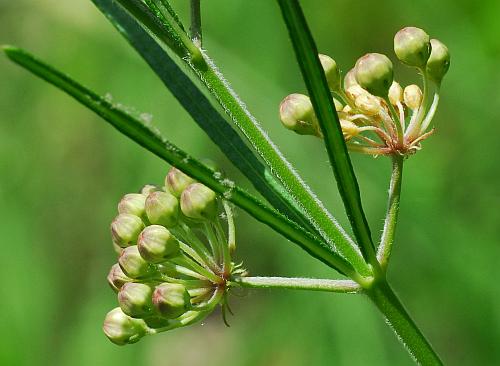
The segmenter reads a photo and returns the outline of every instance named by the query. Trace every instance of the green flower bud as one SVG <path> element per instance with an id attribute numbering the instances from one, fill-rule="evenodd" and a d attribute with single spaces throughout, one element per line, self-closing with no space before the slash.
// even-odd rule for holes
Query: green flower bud
<path id="1" fill-rule="evenodd" d="M 406 27 L 397 32 L 394 39 L 394 50 L 399 60 L 408 65 L 421 68 L 425 66 L 431 52 L 431 48 L 429 36 L 426 32 L 419 28 L 413 27 Z"/>
<path id="2" fill-rule="evenodd" d="M 284 127 L 301 135 L 312 135 L 319 136 L 319 127 L 312 104 L 308 96 L 301 94 L 295 93 L 287 96 L 280 104 L 280 119 Z"/>
<path id="3" fill-rule="evenodd" d="M 419 108 L 422 102 L 423 97 L 421 89 L 417 86 L 417 85 L 413 84 L 406 87 L 405 86 L 404 93 L 404 101 L 407 106 L 412 110 L 415 110 Z"/>
<path id="4" fill-rule="evenodd" d="M 447 72 L 449 68 L 450 64 L 450 54 L 448 49 L 443 43 L 436 39 L 431 39 L 430 43 L 432 47 L 431 53 L 426 66 L 426 72 L 429 77 L 434 81 L 439 84 L 444 76 Z"/>
<path id="5" fill-rule="evenodd" d="M 356 79 L 355 72 L 355 68 L 352 68 L 352 69 L 348 71 L 344 78 L 344 90 L 346 91 L 350 88 L 354 86 L 359 85 Z"/>
<path id="6" fill-rule="evenodd" d="M 157 191 L 149 194 L 146 200 L 145 208 L 148 219 L 152 224 L 162 225 L 169 228 L 177 225 L 179 217 L 179 203 L 176 197 L 167 192 L 161 191 Z"/>
<path id="7" fill-rule="evenodd" d="M 144 227 L 144 223 L 138 216 L 126 213 L 121 213 L 114 219 L 111 225 L 111 230 L 113 242 L 122 247 L 126 247 L 131 245 L 135 245 L 138 236 Z"/>
<path id="8" fill-rule="evenodd" d="M 369 53 L 359 59 L 356 64 L 356 69 L 355 73 L 356 79 L 359 85 L 373 95 L 384 98 L 387 97 L 389 89 L 393 81 L 393 67 L 392 63 L 387 56 L 377 53 Z"/>
<path id="9" fill-rule="evenodd" d="M 152 299 L 154 305 L 156 309 L 164 318 L 171 319 L 177 318 L 191 308 L 190 295 L 184 286 L 180 284 L 168 283 L 163 283 L 155 288 Z"/>
<path id="10" fill-rule="evenodd" d="M 370 94 L 365 92 L 366 93 L 362 93 L 356 97 L 355 102 L 356 107 L 364 114 L 368 116 L 373 116 L 378 114 L 381 110 L 381 106 L 377 98 Z"/>
<path id="11" fill-rule="evenodd" d="M 165 185 L 170 192 L 176 197 L 179 198 L 186 187 L 191 184 L 195 182 L 195 180 L 185 174 L 176 168 L 172 166 L 166 177 L 165 181 Z"/>
<path id="12" fill-rule="evenodd" d="M 319 54 L 319 59 L 323 68 L 330 90 L 335 91 L 340 89 L 341 78 L 340 71 L 337 66 L 336 62 L 332 58 L 328 56 L 323 54 Z"/>
<path id="13" fill-rule="evenodd" d="M 403 90 L 400 84 L 399 83 L 394 81 L 391 86 L 389 90 L 389 99 L 391 104 L 395 105 L 399 102 L 403 101 Z"/>
<path id="14" fill-rule="evenodd" d="M 134 215 L 142 218 L 145 213 L 145 201 L 146 197 L 142 194 L 136 193 L 131 193 L 125 195 L 121 200 L 118 205 L 118 211 L 121 215 L 125 213 Z"/>
<path id="15" fill-rule="evenodd" d="M 105 318 L 103 326 L 103 330 L 106 336 L 114 343 L 118 345 L 122 345 L 134 343 L 136 342 L 145 335 L 147 331 L 147 327 L 144 321 L 140 319 L 135 319 L 128 316 L 118 307 L 108 312 Z"/>
<path id="16" fill-rule="evenodd" d="M 137 246 L 131 246 L 124 249 L 119 258 L 118 261 L 119 264 L 124 273 L 129 277 L 134 279 L 137 278 L 145 277 L 154 273 L 155 267 L 142 258 L 140 254 Z"/>
<path id="17" fill-rule="evenodd" d="M 123 285 L 128 282 L 132 282 L 132 279 L 125 275 L 118 263 L 115 263 L 111 268 L 108 274 L 107 278 L 108 282 L 112 289 L 116 292 L 118 292 Z"/>
<path id="18" fill-rule="evenodd" d="M 206 220 L 210 221 L 215 219 L 218 210 L 217 197 L 214 191 L 200 183 L 193 183 L 186 188 L 182 194 L 181 199 L 181 209 L 183 214 L 189 218 L 196 220 L 204 221 Z"/>
<path id="19" fill-rule="evenodd" d="M 152 297 L 153 290 L 150 286 L 146 284 L 129 282 L 124 284 L 118 293 L 118 300 L 121 310 L 127 315 L 134 318 L 142 318 L 151 314 L 153 310 Z"/>
<path id="20" fill-rule="evenodd" d="M 139 236 L 138 241 L 138 248 L 139 252 L 144 259 L 151 263 L 161 263 L 180 254 L 179 242 L 170 232 L 170 231 L 163 226 L 157 225 L 151 225 L 144 229 Z"/>
<path id="21" fill-rule="evenodd" d="M 143 187 L 140 192 L 140 194 L 144 195 L 146 197 L 151 193 L 156 191 L 160 191 L 162 190 L 161 187 L 160 187 L 156 185 L 148 184 L 144 186 Z"/>

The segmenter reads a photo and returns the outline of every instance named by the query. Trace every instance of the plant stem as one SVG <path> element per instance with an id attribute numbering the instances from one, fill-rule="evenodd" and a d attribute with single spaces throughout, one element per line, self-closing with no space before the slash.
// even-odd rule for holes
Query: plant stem
<path id="1" fill-rule="evenodd" d="M 193 41 L 197 47 L 202 47 L 202 40 L 201 17 L 201 7 L 200 0 L 191 0 L 191 28 L 190 26 L 191 37 Z"/>
<path id="2" fill-rule="evenodd" d="M 442 365 L 442 362 L 429 343 L 413 321 L 387 282 L 385 280 L 377 283 L 371 288 L 364 291 L 367 295 L 375 304 L 384 316 L 386 320 L 410 354 L 419 365 L 431 366 L 436 365 Z"/>
<path id="3" fill-rule="evenodd" d="M 396 225 L 397 223 L 400 205 L 400 198 L 402 178 L 404 157 L 396 154 L 392 156 L 392 172 L 389 190 L 388 206 L 383 231 L 378 249 L 377 256 L 379 262 L 382 269 L 385 270 L 389 260 L 395 236 Z"/>
<path id="4" fill-rule="evenodd" d="M 302 278 L 271 277 L 233 277 L 232 282 L 242 287 L 253 288 L 275 288 L 300 290 L 321 291 L 347 293 L 356 293 L 360 291 L 361 287 L 356 282 L 348 280 L 336 280 L 324 279 Z"/>

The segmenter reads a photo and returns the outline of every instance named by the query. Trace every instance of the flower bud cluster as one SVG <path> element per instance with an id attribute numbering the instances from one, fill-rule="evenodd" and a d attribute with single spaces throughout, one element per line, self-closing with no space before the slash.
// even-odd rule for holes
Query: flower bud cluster
<path id="1" fill-rule="evenodd" d="M 397 57 L 404 65 L 416 68 L 423 78 L 423 87 L 413 84 L 403 87 L 394 79 L 393 64 L 387 56 L 377 53 L 369 53 L 358 59 L 354 67 L 345 74 L 343 81 L 336 62 L 331 57 L 320 54 L 319 56 L 340 122 L 344 137 L 350 150 L 375 155 L 388 155 L 392 154 L 409 155 L 420 149 L 422 141 L 433 133 L 428 128 L 437 108 L 441 83 L 450 66 L 450 54 L 445 45 L 437 39 L 431 39 L 423 29 L 412 27 L 406 27 L 397 32 L 394 39 L 394 50 Z M 290 94 L 282 101 L 280 107 L 280 119 L 285 127 L 299 134 L 311 135 L 322 138 L 322 133 L 311 102 L 308 96 L 300 94 Z M 431 103 L 430 95 L 431 91 L 435 94 Z"/>
<path id="2" fill-rule="evenodd" d="M 223 205 L 227 219 L 228 232 L 234 233 L 231 208 L 209 188 L 189 177 L 173 166 L 169 171 L 163 188 L 149 184 L 138 193 L 126 194 L 118 204 L 118 214 L 111 224 L 112 242 L 119 255 L 117 263 L 112 266 L 107 278 L 111 287 L 117 294 L 119 306 L 106 315 L 103 327 L 106 336 L 115 344 L 122 345 L 136 342 L 145 335 L 152 334 L 188 325 L 204 318 L 219 304 L 226 306 L 227 282 L 233 274 L 245 274 L 241 266 L 233 263 L 230 257 L 235 245 L 233 235 L 228 235 L 222 225 L 220 211 Z"/>

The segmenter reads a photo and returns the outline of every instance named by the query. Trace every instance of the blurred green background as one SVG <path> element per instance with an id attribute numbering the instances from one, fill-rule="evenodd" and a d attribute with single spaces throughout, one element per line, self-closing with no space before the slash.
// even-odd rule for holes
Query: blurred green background
<path id="1" fill-rule="evenodd" d="M 374 307 L 365 299 L 347 295 L 261 290 L 249 291 L 245 297 L 233 298 L 234 316 L 226 329 L 218 312 L 201 324 L 142 340 L 134 346 L 118 347 L 110 343 L 100 331 L 103 317 L 117 302 L 104 277 L 115 258 L 107 229 L 121 195 L 138 190 L 143 184 L 162 181 L 168 167 L 157 158 L 137 147 L 67 96 L 0 57 L 0 228 L 2 249 L 0 271 L 0 365 L 329 365 L 412 365 L 411 360 Z M 404 303 L 448 365 L 500 365 L 500 301 L 498 261 L 500 254 L 500 191 L 498 127 L 500 104 L 500 25 L 500 1 L 473 2 L 452 0 L 388 1 L 307 0 L 302 2 L 320 51 L 334 57 L 345 72 L 363 52 L 383 52 L 395 59 L 391 50 L 393 34 L 404 25 L 420 26 L 450 46 L 453 64 L 442 88 L 442 103 L 436 117 L 437 134 L 424 143 L 424 149 L 406 163 L 401 218 L 389 277 Z M 27 48 L 102 94 L 111 93 L 114 99 L 154 115 L 154 123 L 174 142 L 198 157 L 212 157 L 234 177 L 240 177 L 139 58 L 89 1 L 32 0 L 0 1 L 0 42 Z M 346 223 L 323 147 L 313 138 L 297 136 L 282 129 L 277 117 L 277 105 L 286 94 L 305 90 L 275 1 L 204 1 L 205 47 L 275 141 L 341 221 Z M 237 219 L 238 253 L 254 275 L 336 276 L 329 269 L 240 211 Z M 390 166 L 389 159 L 353 156 L 373 234 L 378 234 L 382 228 Z M 400 65 L 395 72 L 402 83 L 411 83 L 416 75 Z M 185 0 L 172 1 L 186 20 L 188 13 Z"/>

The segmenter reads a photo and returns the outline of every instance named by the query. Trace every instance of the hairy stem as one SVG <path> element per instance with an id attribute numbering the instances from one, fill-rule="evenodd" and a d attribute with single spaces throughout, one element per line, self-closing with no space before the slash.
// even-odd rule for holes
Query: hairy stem
<path id="1" fill-rule="evenodd" d="M 442 363 L 430 344 L 418 328 L 405 309 L 389 285 L 386 281 L 381 281 L 376 284 L 370 289 L 364 291 L 367 295 L 375 304 L 380 311 L 384 316 L 386 320 L 417 364 L 427 366 L 442 365 Z"/>
<path id="2" fill-rule="evenodd" d="M 331 292 L 350 293 L 356 293 L 360 291 L 361 287 L 356 282 L 348 280 L 315 279 L 311 278 L 299 278 L 277 277 L 234 277 L 231 282 L 241 287 L 256 288 L 274 288 L 302 290 Z"/>
<path id="3" fill-rule="evenodd" d="M 378 249 L 377 256 L 379 262 L 384 271 L 387 267 L 391 252 L 394 240 L 400 205 L 400 198 L 402 178 L 404 157 L 399 155 L 392 155 L 392 172 L 389 190 L 388 206 L 383 231 Z"/>

